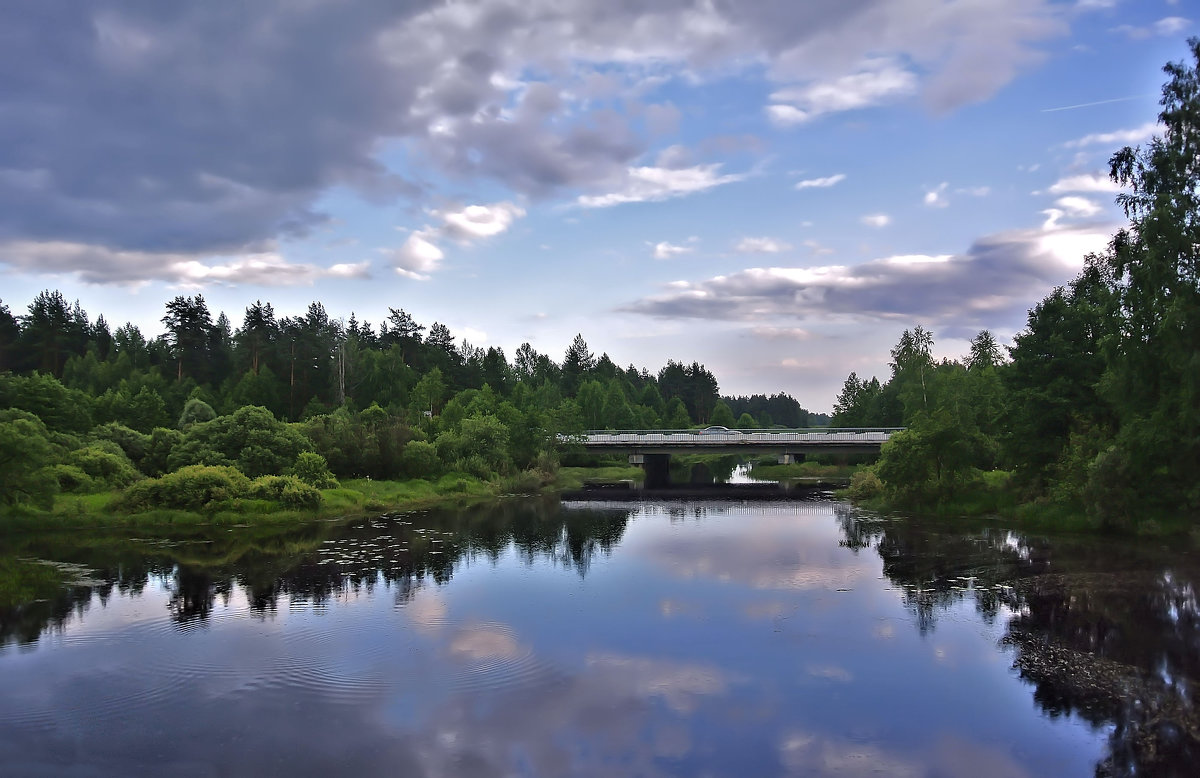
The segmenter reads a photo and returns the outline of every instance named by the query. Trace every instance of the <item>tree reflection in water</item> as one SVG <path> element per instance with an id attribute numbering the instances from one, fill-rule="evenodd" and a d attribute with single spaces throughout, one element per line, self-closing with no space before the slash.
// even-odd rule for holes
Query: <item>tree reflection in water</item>
<path id="1" fill-rule="evenodd" d="M 882 559 L 885 576 L 904 590 L 905 601 L 923 635 L 936 628 L 938 614 L 969 598 L 982 617 L 991 623 L 1003 612 L 1009 617 L 1002 643 L 1014 651 L 1013 667 L 1033 688 L 1035 702 L 1051 717 L 1075 714 L 1097 727 L 1111 727 L 1107 755 L 1096 767 L 1097 776 L 1193 775 L 1200 760 L 1200 714 L 1195 686 L 1200 668 L 1200 611 L 1195 593 L 1199 570 L 1193 557 L 1167 550 L 1162 544 L 1103 538 L 1049 538 L 983 526 L 914 517 L 886 518 L 839 505 L 837 511 L 843 534 L 842 546 L 857 550 L 874 549 Z"/>
<path id="2" fill-rule="evenodd" d="M 219 596 L 226 604 L 237 587 L 246 595 L 251 611 L 262 615 L 276 610 L 280 602 L 309 603 L 319 608 L 331 598 L 384 585 L 395 591 L 398 603 L 409 600 L 428 580 L 445 584 L 462 560 L 484 558 L 494 562 L 510 547 L 527 565 L 543 558 L 585 577 L 596 556 L 609 554 L 623 536 L 630 514 L 628 507 L 561 511 L 556 501 L 514 500 L 451 512 L 415 512 L 362 519 L 343 524 L 310 524 L 290 530 L 275 528 L 221 528 L 170 540 L 110 536 L 50 535 L 27 539 L 0 562 L 0 592 L 12 593 L 0 600 L 0 645 L 34 643 L 43 633 L 59 631 L 72 617 L 80 616 L 94 603 L 103 604 L 115 589 L 124 594 L 138 594 L 154 579 L 170 592 L 168 607 L 174 622 L 193 627 L 207 621 Z M 64 577 L 44 574 L 51 569 L 31 559 L 56 559 L 87 569 L 87 584 L 63 586 Z M 37 585 L 19 585 L 32 579 Z"/>

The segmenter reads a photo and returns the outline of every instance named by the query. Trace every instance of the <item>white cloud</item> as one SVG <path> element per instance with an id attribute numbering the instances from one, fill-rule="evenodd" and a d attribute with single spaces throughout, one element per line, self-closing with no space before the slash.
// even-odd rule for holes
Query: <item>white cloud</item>
<path id="1" fill-rule="evenodd" d="M 860 218 L 860 222 L 865 225 L 877 228 L 885 227 L 891 223 L 891 218 L 888 214 L 879 213 L 865 215 Z"/>
<path id="2" fill-rule="evenodd" d="M 1075 192 L 1119 192 L 1121 187 L 1109 177 L 1098 173 L 1090 173 L 1071 176 L 1060 179 L 1049 187 L 1048 192 L 1052 194 Z"/>
<path id="3" fill-rule="evenodd" d="M 450 239 L 466 245 L 502 234 L 507 231 L 515 220 L 525 215 L 524 209 L 510 202 L 504 201 L 488 205 L 469 205 L 457 210 L 434 211 L 430 214 L 440 220 L 440 225 L 427 225 L 412 232 L 399 249 L 384 250 L 384 254 L 390 258 L 398 274 L 417 280 L 427 280 L 446 255 L 438 244 L 445 239 Z"/>
<path id="4" fill-rule="evenodd" d="M 791 125 L 804 123 L 824 114 L 860 109 L 892 101 L 914 94 L 917 87 L 917 77 L 891 59 L 871 59 L 862 63 L 858 72 L 838 77 L 831 80 L 783 88 L 770 95 L 772 103 L 768 108 L 768 116 L 778 125 Z"/>
<path id="5" fill-rule="evenodd" d="M 397 273 L 407 277 L 419 280 L 427 280 L 431 272 L 435 270 L 444 257 L 444 253 L 433 241 L 439 237 L 437 229 L 426 228 L 413 231 L 399 249 L 385 251 L 392 261 Z"/>
<path id="6" fill-rule="evenodd" d="M 735 246 L 734 250 L 740 253 L 778 253 L 790 250 L 792 246 L 785 242 L 769 237 L 743 237 Z"/>
<path id="7" fill-rule="evenodd" d="M 1100 205 L 1084 197 L 1078 196 L 1067 196 L 1057 199 L 1055 204 L 1065 212 L 1068 216 L 1084 218 L 1088 218 L 1100 213 L 1101 209 Z"/>
<path id="8" fill-rule="evenodd" d="M 150 281 L 160 281 L 170 284 L 194 288 L 212 285 L 252 285 L 274 287 L 309 286 L 322 279 L 369 278 L 369 262 L 335 264 L 329 267 L 290 262 L 277 252 L 269 251 L 220 256 L 178 253 L 127 251 L 114 250 L 107 247 L 61 241 L 14 241 L 0 245 L 0 264 L 29 273 L 46 274 L 72 274 L 84 283 L 98 285 L 137 285 Z"/>
<path id="9" fill-rule="evenodd" d="M 722 174 L 720 162 L 679 168 L 653 167 L 648 166 L 628 168 L 621 189 L 604 195 L 588 196 L 579 196 L 577 203 L 584 207 L 608 207 L 627 203 L 660 201 L 702 192 L 719 186 L 744 180 L 748 174 Z"/>
<path id="10" fill-rule="evenodd" d="M 774 104 L 766 107 L 765 111 L 770 121 L 777 126 L 788 126 L 800 124 L 805 122 L 810 118 L 807 113 L 791 105 L 779 104 Z"/>
<path id="11" fill-rule="evenodd" d="M 831 187 L 846 179 L 846 174 L 839 173 L 830 176 L 801 180 L 795 186 L 796 190 L 801 190 L 809 188 L 826 188 Z"/>
<path id="12" fill-rule="evenodd" d="M 942 182 L 935 188 L 927 191 L 923 199 L 924 204 L 931 207 L 945 207 L 949 205 L 948 201 L 945 197 L 945 193 L 948 187 L 948 182 Z"/>
<path id="13" fill-rule="evenodd" d="M 654 244 L 653 257 L 660 260 L 670 259 L 676 256 L 693 252 L 694 248 L 689 246 L 675 245 L 665 241 Z"/>
<path id="14" fill-rule="evenodd" d="M 444 224 L 443 233 L 449 237 L 459 240 L 472 240 L 492 237 L 508 230 L 515 219 L 525 216 L 525 210 L 508 201 L 489 205 L 470 205 L 459 211 L 443 212 L 434 214 L 442 219 Z"/>
<path id="15" fill-rule="evenodd" d="M 1141 143 L 1150 139 L 1154 134 L 1163 131 L 1162 126 L 1156 122 L 1148 122 L 1139 127 L 1102 133 L 1096 133 L 1090 134 L 1064 144 L 1068 148 L 1082 148 L 1090 146 L 1097 146 L 1114 147 Z"/>
<path id="16" fill-rule="evenodd" d="M 1121 25 L 1112 29 L 1113 32 L 1125 34 L 1132 39 L 1139 40 L 1155 36 L 1169 37 L 1177 35 L 1187 29 L 1191 24 L 1190 20 L 1182 17 L 1172 16 L 1163 18 L 1148 26 Z"/>

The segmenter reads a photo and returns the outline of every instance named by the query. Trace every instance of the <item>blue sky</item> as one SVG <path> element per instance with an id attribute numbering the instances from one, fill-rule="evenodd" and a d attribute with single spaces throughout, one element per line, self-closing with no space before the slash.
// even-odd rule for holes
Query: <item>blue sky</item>
<path id="1" fill-rule="evenodd" d="M 812 410 L 828 410 L 847 373 L 886 375 L 889 349 L 903 330 L 919 323 L 935 332 L 937 356 L 961 356 L 971 335 L 986 326 L 1006 341 L 1023 326 L 1027 309 L 1075 273 L 1121 224 L 1105 161 L 1121 145 L 1143 143 L 1154 133 L 1164 62 L 1184 59 L 1187 35 L 1200 33 L 1195 6 L 1186 0 L 820 0 L 667 0 L 615 3 L 598 0 L 481 0 L 465 3 L 306 0 L 188 3 L 48 0 L 0 7 L 0 299 L 19 315 L 41 289 L 58 288 L 92 314 L 158 334 L 165 301 L 197 291 L 238 325 L 246 305 L 259 298 L 292 316 L 319 299 L 333 316 L 380 322 L 394 306 L 478 346 L 500 345 L 510 357 L 523 341 L 559 360 L 576 332 L 620 364 L 657 369 L 669 359 L 705 362 L 728 394 L 787 391 Z"/>

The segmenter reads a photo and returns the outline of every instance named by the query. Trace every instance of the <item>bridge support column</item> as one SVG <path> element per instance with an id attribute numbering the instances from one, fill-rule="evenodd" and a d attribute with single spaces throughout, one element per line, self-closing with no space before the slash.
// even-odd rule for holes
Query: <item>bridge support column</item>
<path id="1" fill-rule="evenodd" d="M 641 467 L 645 473 L 644 487 L 650 489 L 664 488 L 670 485 L 670 473 L 669 468 L 670 454 L 650 454 L 634 453 L 629 455 L 629 464 Z"/>
<path id="2" fill-rule="evenodd" d="M 801 453 L 797 454 L 789 453 L 785 453 L 778 456 L 778 464 L 785 465 L 798 463 L 805 461 L 805 454 Z"/>

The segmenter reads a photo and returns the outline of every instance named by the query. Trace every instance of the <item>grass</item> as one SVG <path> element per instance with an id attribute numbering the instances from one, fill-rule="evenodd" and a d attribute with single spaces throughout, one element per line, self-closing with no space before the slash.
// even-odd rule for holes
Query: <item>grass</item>
<path id="1" fill-rule="evenodd" d="M 643 481 L 645 474 L 641 468 L 634 466 L 605 466 L 601 467 L 559 467 L 553 486 L 554 490 L 569 491 L 582 489 L 586 481 L 614 482 L 625 480 Z"/>
<path id="2" fill-rule="evenodd" d="M 126 513 L 110 507 L 121 493 L 115 491 L 81 495 L 75 494 L 59 495 L 50 511 L 23 506 L 0 517 L 0 530 L 40 530 L 88 527 L 93 528 L 265 524 L 287 524 L 390 510 L 402 510 L 449 505 L 461 505 L 496 497 L 512 480 L 488 482 L 463 473 L 449 473 L 435 480 L 379 481 L 368 479 L 343 480 L 338 488 L 322 490 L 322 504 L 314 510 L 285 509 L 270 500 L 237 499 L 205 511 L 158 509 L 135 513 Z"/>
<path id="3" fill-rule="evenodd" d="M 864 465 L 838 465 L 822 464 L 810 461 L 805 461 L 786 465 L 755 463 L 750 472 L 750 476 L 755 479 L 777 481 L 808 479 L 848 479 Z"/>

